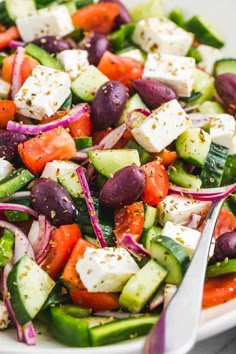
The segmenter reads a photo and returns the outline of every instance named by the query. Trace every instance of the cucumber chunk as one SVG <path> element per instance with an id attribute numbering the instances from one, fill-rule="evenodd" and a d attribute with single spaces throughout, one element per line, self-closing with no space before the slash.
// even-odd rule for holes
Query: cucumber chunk
<path id="1" fill-rule="evenodd" d="M 177 160 L 170 166 L 169 167 L 167 171 L 170 182 L 179 186 L 186 188 L 192 188 L 197 189 L 201 188 L 202 181 L 199 177 L 192 174 L 187 171 L 182 160 Z"/>
<path id="2" fill-rule="evenodd" d="M 220 103 L 213 101 L 206 101 L 200 105 L 199 108 L 199 112 L 203 114 L 220 114 L 225 113 L 225 111 L 223 107 Z"/>
<path id="3" fill-rule="evenodd" d="M 200 179 L 202 180 L 202 187 L 205 188 L 209 188 L 218 187 L 220 186 L 224 171 L 224 166 L 225 166 L 228 154 L 228 148 L 212 143 L 211 143 L 209 151 L 204 165 L 200 175 Z"/>
<path id="4" fill-rule="evenodd" d="M 55 284 L 55 283 L 44 270 L 43 270 L 32 260 L 27 256 L 23 256 L 13 267 L 7 278 L 7 284 L 10 295 L 10 302 L 16 317 L 20 324 L 23 325 L 34 318 L 39 312 Z"/>
<path id="5" fill-rule="evenodd" d="M 88 156 L 92 164 L 97 171 L 106 177 L 111 177 L 117 171 L 127 166 L 135 165 L 140 166 L 140 162 L 139 155 L 137 150 L 131 149 L 117 149 L 113 150 L 96 150 L 88 152 Z"/>
<path id="6" fill-rule="evenodd" d="M 190 259 L 187 253 L 183 247 L 178 243 L 172 239 L 166 236 L 155 236 L 150 242 L 150 246 L 148 250 L 152 257 L 165 267 L 168 271 L 167 278 L 166 276 L 165 282 L 173 284 L 178 285 L 181 281 L 190 261 Z"/>
<path id="7" fill-rule="evenodd" d="M 215 77 L 216 76 L 226 73 L 232 73 L 236 74 L 236 59 L 234 58 L 226 58 L 218 60 L 217 60 L 214 65 L 213 73 Z"/>
<path id="8" fill-rule="evenodd" d="M 148 250 L 150 249 L 150 244 L 151 240 L 157 236 L 161 235 L 162 231 L 162 227 L 156 226 L 152 226 L 145 230 L 144 231 L 140 239 L 140 243 Z"/>
<path id="9" fill-rule="evenodd" d="M 193 80 L 193 91 L 196 93 L 200 93 L 201 95 L 196 97 L 196 98 L 191 100 L 191 102 L 188 102 L 188 106 L 193 105 L 200 104 L 206 101 L 207 100 L 212 100 L 214 97 L 215 90 L 214 85 L 214 79 L 213 77 L 202 70 L 196 68 L 194 69 Z"/>
<path id="10" fill-rule="evenodd" d="M 189 128 L 181 134 L 179 136 L 176 140 L 176 150 L 178 154 L 181 158 L 198 167 L 202 167 L 204 165 L 209 149 L 210 149 L 211 139 L 210 135 L 201 128 Z"/>
<path id="11" fill-rule="evenodd" d="M 99 87 L 103 85 L 104 83 L 108 81 L 108 78 L 99 71 L 95 66 L 91 65 L 85 70 L 72 82 L 71 89 L 73 93 L 74 97 L 75 100 L 80 101 L 92 102 L 94 98 Z"/>
<path id="12" fill-rule="evenodd" d="M 17 18 L 19 18 L 35 14 L 36 12 L 35 0 L 5 0 L 5 4 L 7 12 L 10 18 L 14 21 L 16 21 Z"/>
<path id="13" fill-rule="evenodd" d="M 27 169 L 19 168 L 19 169 L 15 171 L 9 176 L 1 180 L 0 185 L 0 198 L 4 198 L 12 194 L 17 191 L 23 187 L 33 179 L 35 177 Z"/>
<path id="14" fill-rule="evenodd" d="M 82 196 L 82 189 L 77 175 L 76 172 L 68 172 L 70 173 L 65 173 L 61 175 L 57 178 L 59 184 L 62 185 L 63 189 L 64 187 L 68 193 L 74 198 L 78 198 Z"/>
<path id="15" fill-rule="evenodd" d="M 130 97 L 126 103 L 124 110 L 121 116 L 118 121 L 117 125 L 120 125 L 127 121 L 127 120 L 129 113 L 136 109 L 140 109 L 141 108 L 149 110 L 145 104 L 142 100 L 140 96 L 136 93 L 131 97 Z"/>
<path id="16" fill-rule="evenodd" d="M 155 225 L 157 220 L 157 208 L 155 207 L 150 206 L 146 204 L 144 206 L 144 224 L 143 228 L 146 229 L 147 229 Z"/>
<path id="17" fill-rule="evenodd" d="M 195 34 L 195 36 L 196 40 L 203 44 L 204 44 L 217 48 L 222 48 L 224 45 L 224 41 L 220 38 L 218 36 L 211 27 L 207 24 L 206 24 L 204 20 L 198 16 L 194 16 L 186 22 L 186 29 L 191 32 Z"/>
<path id="18" fill-rule="evenodd" d="M 7 229 L 4 229 L 3 235 L 0 238 L 0 267 L 4 267 L 11 259 L 13 255 L 14 240 L 14 236 L 12 232 Z"/>
<path id="19" fill-rule="evenodd" d="M 162 267 L 156 260 L 152 259 L 146 263 L 135 275 L 130 278 L 124 287 L 121 294 L 119 298 L 119 302 L 122 307 L 133 313 L 137 313 L 141 311 L 147 302 L 155 292 L 167 275 L 167 270 L 163 267 Z"/>

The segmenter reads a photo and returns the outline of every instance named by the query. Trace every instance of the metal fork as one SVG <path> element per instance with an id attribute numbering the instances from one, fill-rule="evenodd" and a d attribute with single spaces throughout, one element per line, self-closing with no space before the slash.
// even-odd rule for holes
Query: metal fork
<path id="1" fill-rule="evenodd" d="M 152 329 L 147 338 L 145 344 L 145 354 L 185 354 L 193 347 L 196 341 L 202 304 L 202 297 L 209 250 L 213 233 L 218 216 L 225 198 L 213 202 L 207 217 L 206 223 L 204 228 L 196 251 L 182 281 L 170 303 L 162 313 L 158 322 Z"/>

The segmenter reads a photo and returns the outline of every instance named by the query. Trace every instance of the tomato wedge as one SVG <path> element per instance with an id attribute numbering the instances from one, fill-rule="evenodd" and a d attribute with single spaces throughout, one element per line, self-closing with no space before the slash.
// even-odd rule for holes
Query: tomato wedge
<path id="1" fill-rule="evenodd" d="M 42 265 L 42 267 L 54 280 L 58 276 L 64 265 L 68 259 L 74 247 L 77 242 L 82 236 L 81 232 L 77 224 L 72 224 L 70 225 L 65 225 L 61 226 L 53 231 L 51 238 L 51 248 Z"/>
<path id="2" fill-rule="evenodd" d="M 75 138 L 80 137 L 86 137 L 91 135 L 91 121 L 89 113 L 85 113 L 84 115 L 80 117 L 81 118 L 69 125 L 69 127 L 71 136 Z"/>
<path id="3" fill-rule="evenodd" d="M 167 196 L 169 187 L 169 181 L 167 173 L 165 168 L 160 162 L 156 160 L 146 164 L 141 167 L 145 173 L 146 175 L 146 184 L 143 195 L 142 196 L 142 200 L 147 204 L 151 206 L 158 204 L 160 202 Z"/>
<path id="4" fill-rule="evenodd" d="M 119 296 L 120 295 L 116 293 L 102 292 L 89 292 L 86 290 L 80 290 L 75 288 L 70 290 L 70 295 L 74 304 L 76 305 L 85 307 L 93 310 L 94 311 L 106 311 L 118 309 L 120 306 L 118 300 Z"/>
<path id="5" fill-rule="evenodd" d="M 55 160 L 66 160 L 70 159 L 75 156 L 76 150 L 75 143 L 70 135 L 64 128 L 60 127 L 46 132 L 18 145 L 18 150 L 21 158 L 24 163 L 31 172 L 35 174 L 42 172 L 43 168 L 45 167 L 46 163 Z"/>
<path id="6" fill-rule="evenodd" d="M 206 279 L 204 288 L 203 299 L 203 305 L 202 303 L 203 308 L 207 308 L 222 304 L 236 297 L 236 274 L 227 274 L 229 275 L 225 275 L 217 277 Z"/>
<path id="7" fill-rule="evenodd" d="M 114 222 L 115 228 L 114 233 L 116 237 L 117 244 L 121 244 L 120 243 L 125 233 L 130 233 L 137 242 L 140 238 L 143 230 L 144 222 L 144 207 L 143 202 L 134 202 L 134 203 L 115 210 L 114 215 Z"/>
<path id="8" fill-rule="evenodd" d="M 8 100 L 0 100 L 0 129 L 5 128 L 8 122 L 9 121 L 14 119 L 14 116 L 16 112 L 16 107 L 14 101 Z"/>
<path id="9" fill-rule="evenodd" d="M 19 32 L 16 26 L 12 26 L 3 32 L 0 33 L 0 50 L 5 48 L 12 40 L 15 40 L 19 38 L 20 36 Z"/>
<path id="10" fill-rule="evenodd" d="M 116 17 L 120 14 L 120 8 L 118 4 L 112 3 L 98 3 L 96 4 L 92 4 L 84 7 L 76 11 L 72 16 L 72 20 L 75 26 L 86 31 L 93 31 L 102 33 L 107 34 L 111 31 L 114 26 Z"/>
<path id="11" fill-rule="evenodd" d="M 39 65 L 38 61 L 29 56 L 25 55 L 20 71 L 21 79 L 21 81 L 22 85 L 27 78 L 30 74 L 31 74 L 33 69 L 38 65 Z M 2 76 L 5 81 L 10 82 L 11 82 L 14 61 L 15 59 L 15 54 L 11 54 L 13 55 L 8 56 L 3 59 L 2 68 Z"/>
<path id="12" fill-rule="evenodd" d="M 143 64 L 134 59 L 126 57 L 122 57 L 114 54 L 108 51 L 106 51 L 103 55 L 98 65 L 98 69 L 111 80 L 115 80 L 120 82 L 126 86 L 126 87 L 130 88 L 131 82 L 133 80 L 142 78 L 143 68 Z"/>

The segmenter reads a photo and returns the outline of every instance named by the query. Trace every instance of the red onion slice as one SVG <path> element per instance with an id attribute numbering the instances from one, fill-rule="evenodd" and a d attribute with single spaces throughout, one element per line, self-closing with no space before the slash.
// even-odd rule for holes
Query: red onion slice
<path id="1" fill-rule="evenodd" d="M 124 133 L 127 128 L 127 124 L 125 123 L 112 130 L 100 141 L 99 145 L 104 147 L 102 148 L 105 149 L 110 149 L 115 146 L 115 145 L 122 137 Z"/>
<path id="2" fill-rule="evenodd" d="M 14 234 L 15 238 L 15 244 L 14 259 L 14 263 L 15 263 L 21 258 L 25 255 L 26 255 L 33 259 L 34 261 L 35 257 L 34 251 L 32 247 L 32 246 L 27 237 L 19 228 L 12 224 L 2 220 L 0 220 L 0 228 L 5 228 L 9 230 Z"/>
<path id="3" fill-rule="evenodd" d="M 160 288 L 155 295 L 151 301 L 149 305 L 149 309 L 152 311 L 164 302 L 164 293 L 163 288 Z"/>
<path id="4" fill-rule="evenodd" d="M 83 115 L 89 111 L 89 105 L 86 103 L 81 103 L 72 108 L 66 115 L 59 119 L 45 124 L 39 124 L 35 125 L 27 124 L 23 124 L 13 121 L 9 121 L 7 125 L 8 130 L 31 135 L 36 135 L 56 128 L 61 126 L 65 127 L 81 118 Z"/>
<path id="5" fill-rule="evenodd" d="M 218 199 L 226 197 L 232 193 L 236 190 L 236 183 L 230 185 L 221 187 L 213 188 L 203 188 L 198 190 L 196 189 L 189 189 L 181 187 L 175 186 L 170 186 L 169 191 L 174 194 L 187 196 L 199 200 L 211 201 L 218 200 Z"/>
<path id="6" fill-rule="evenodd" d="M 0 201 L 0 210 L 11 210 L 25 212 L 31 215 L 36 218 L 38 217 L 38 213 L 34 210 L 26 206 L 18 204 L 10 203 L 1 203 Z"/>
<path id="7" fill-rule="evenodd" d="M 11 97 L 14 101 L 14 99 L 17 93 L 22 85 L 21 80 L 21 67 L 24 60 L 25 50 L 23 47 L 17 47 L 17 48 L 13 65 L 13 68 L 11 82 Z"/>
<path id="8" fill-rule="evenodd" d="M 50 249 L 50 245 L 49 244 L 51 236 L 52 231 L 55 229 L 46 218 L 44 215 L 39 215 L 38 219 L 39 223 L 39 232 L 37 238 L 33 244 L 32 242 L 32 246 L 34 250 L 35 254 L 35 259 L 38 264 L 40 264 L 44 258 L 45 258 L 48 253 Z"/>
<path id="9" fill-rule="evenodd" d="M 98 217 L 97 217 L 92 197 L 90 191 L 85 174 L 83 169 L 80 165 L 76 170 L 84 196 L 85 200 L 88 210 L 93 228 L 97 239 L 101 246 L 102 247 L 106 247 L 107 245 L 103 234 L 99 223 Z"/>
<path id="10" fill-rule="evenodd" d="M 135 256 L 138 257 L 149 257 L 150 259 L 150 255 L 148 251 L 140 244 L 136 241 L 134 239 L 131 234 L 127 234 L 124 234 L 120 243 L 118 245 L 126 249 Z"/>
<path id="11" fill-rule="evenodd" d="M 8 44 L 8 47 L 13 48 L 23 47 L 25 46 L 25 42 L 21 41 L 13 40 Z"/>
<path id="12" fill-rule="evenodd" d="M 24 341 L 25 339 L 26 344 L 31 345 L 35 345 L 36 343 L 36 335 L 34 327 L 32 323 L 33 322 L 27 322 L 23 327 L 24 337 Z"/>
<path id="13" fill-rule="evenodd" d="M 200 128 L 209 123 L 209 116 L 208 114 L 196 113 L 189 113 L 188 116 L 190 119 L 192 124 L 191 126 L 193 127 Z"/>

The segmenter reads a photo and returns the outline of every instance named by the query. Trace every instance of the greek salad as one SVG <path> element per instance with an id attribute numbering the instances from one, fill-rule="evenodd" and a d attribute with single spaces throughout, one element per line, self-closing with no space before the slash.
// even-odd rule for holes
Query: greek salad
<path id="1" fill-rule="evenodd" d="M 224 38 L 219 37 L 198 14 L 187 19 L 178 8 L 165 14 L 159 1 L 150 1 L 129 11 L 121 0 L 67 0 L 2 0 L 0 4 L 0 270 L 1 277 L 0 306 L 0 330 L 15 328 L 18 341 L 31 345 L 38 344 L 34 324 L 38 321 L 44 323 L 52 337 L 66 346 L 75 347 L 96 347 L 133 339 L 148 333 L 174 294 L 184 275 L 197 247 L 207 214 L 213 201 L 226 198 L 217 222 L 210 251 L 203 296 L 203 309 L 216 306 L 236 297 L 236 136 L 235 128 L 236 100 L 236 58 L 223 58 Z"/>

